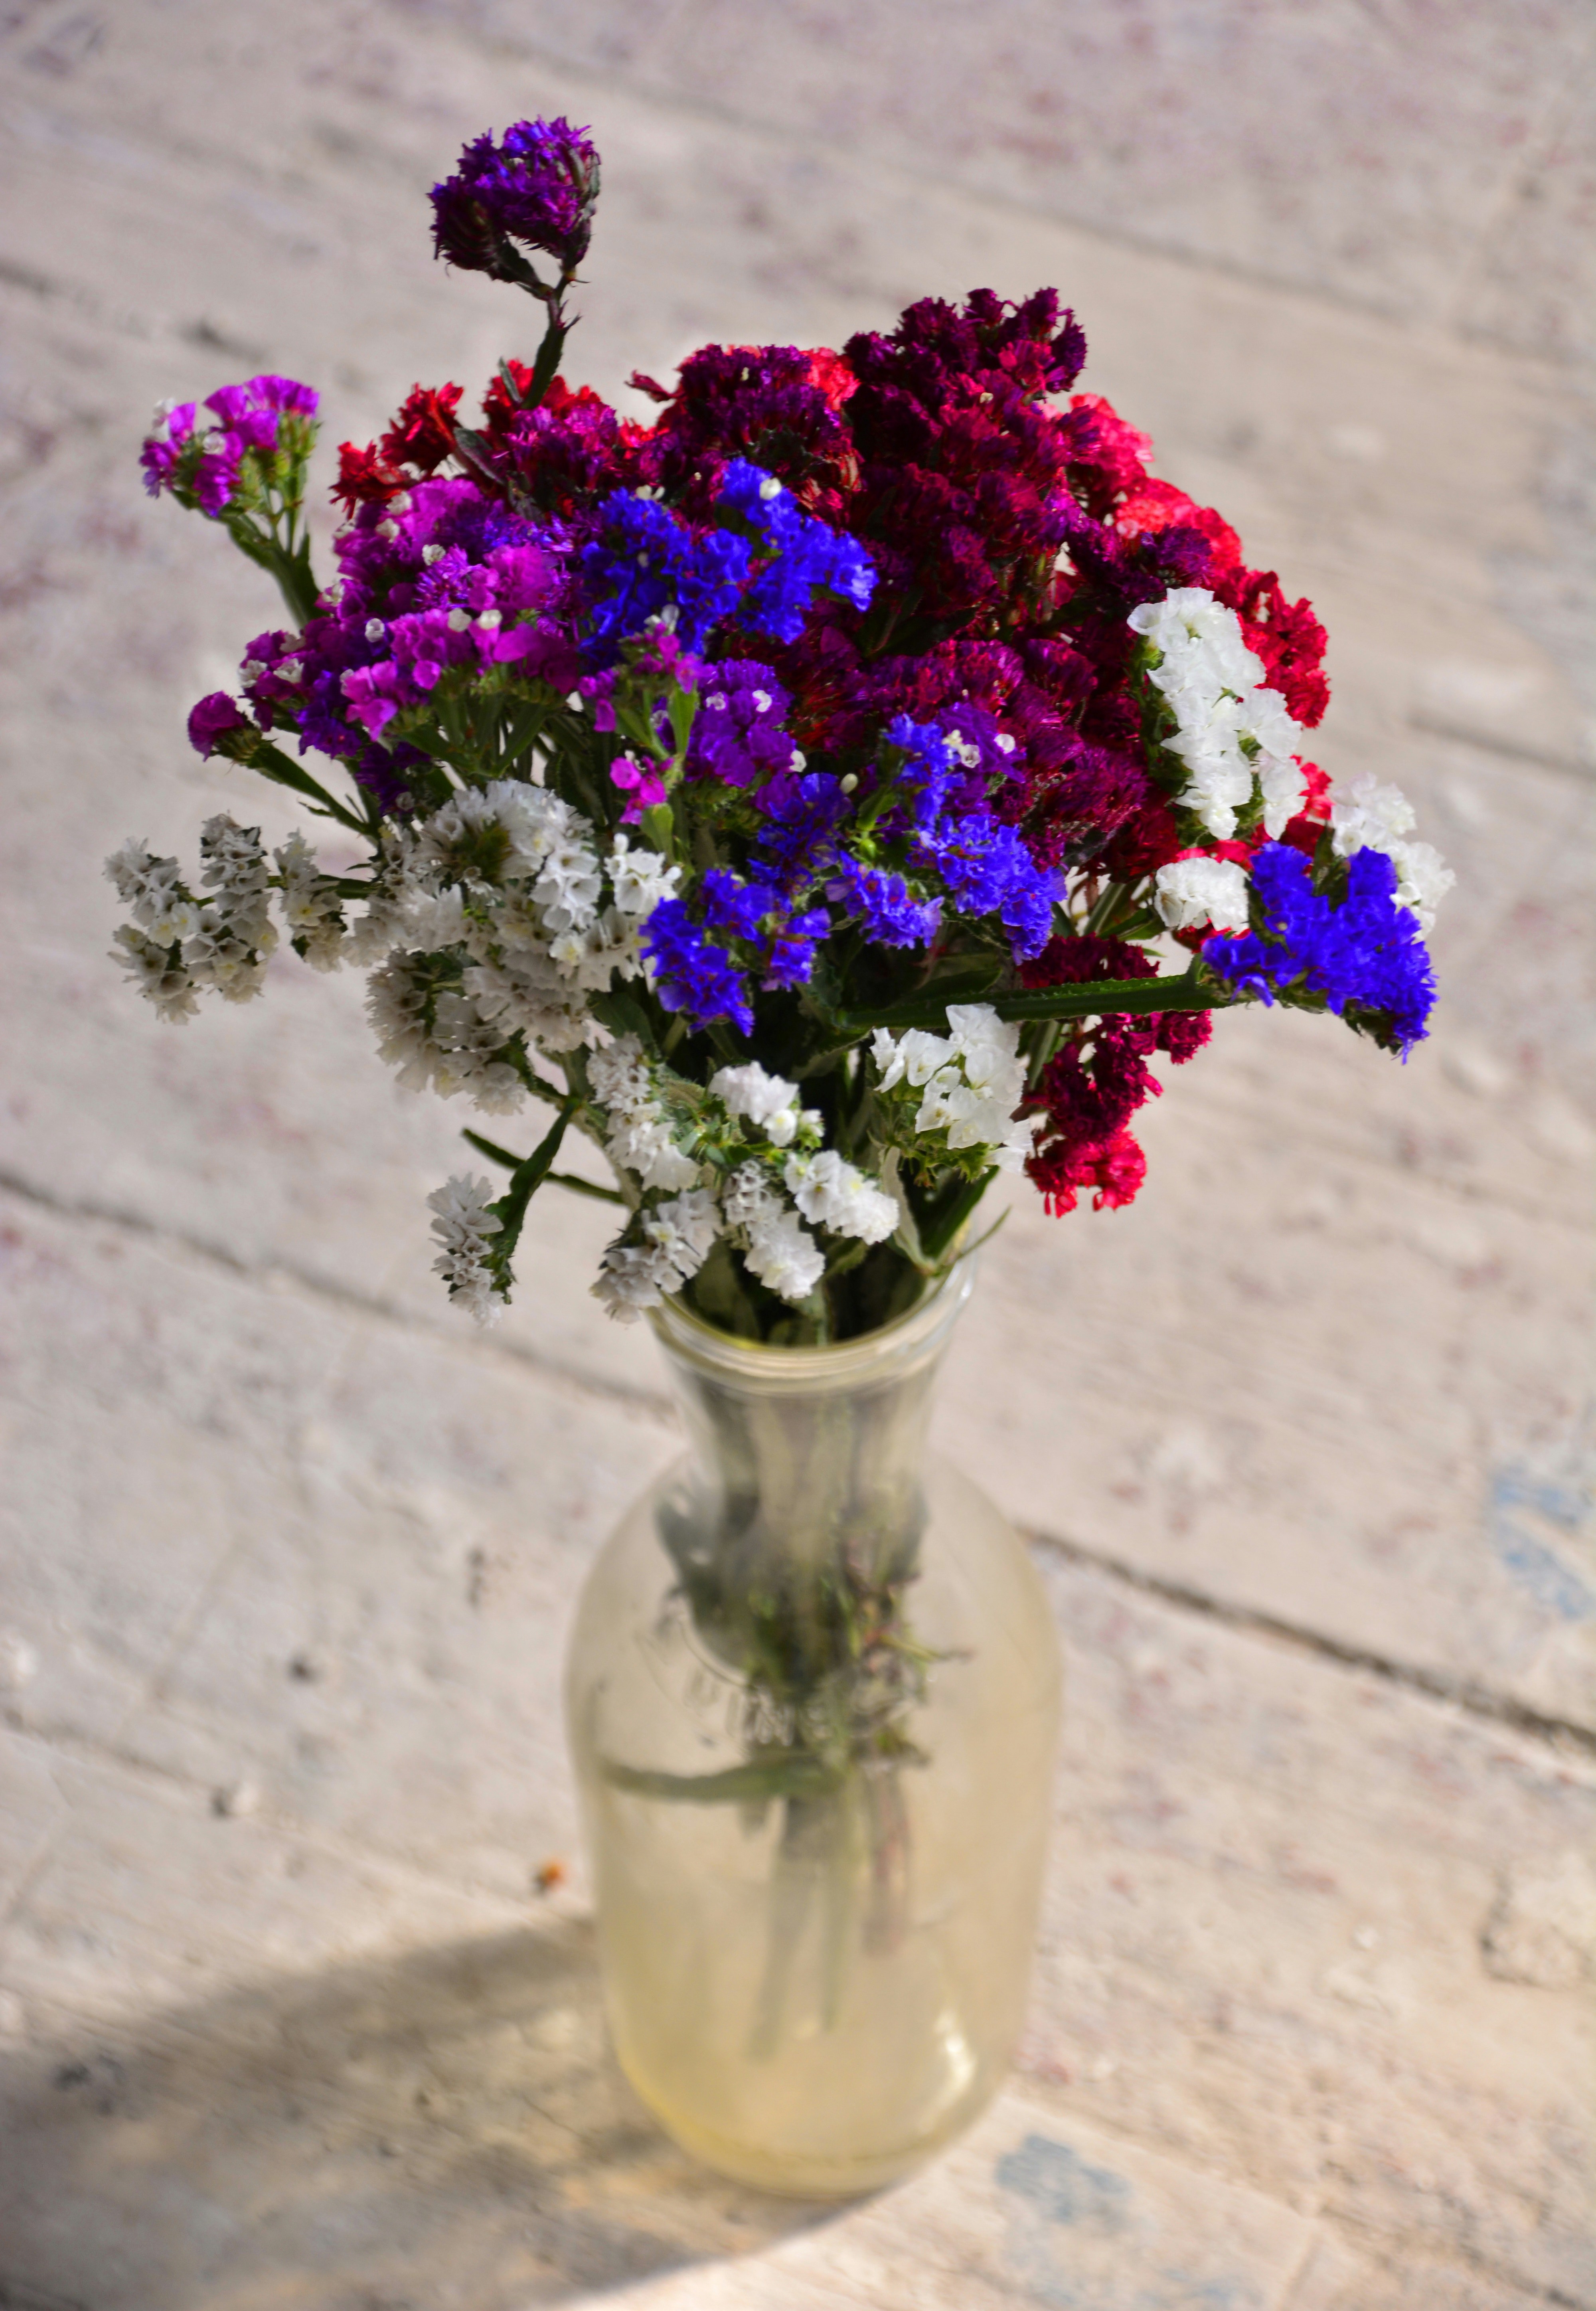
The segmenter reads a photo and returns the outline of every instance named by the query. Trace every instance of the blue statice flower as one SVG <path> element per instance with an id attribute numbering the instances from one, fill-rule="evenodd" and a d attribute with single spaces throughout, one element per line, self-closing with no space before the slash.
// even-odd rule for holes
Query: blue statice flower
<path id="1" fill-rule="evenodd" d="M 740 612 L 744 624 L 786 642 L 798 639 L 815 590 L 832 591 L 861 610 L 868 606 L 876 585 L 876 571 L 868 554 L 853 538 L 833 530 L 818 518 L 804 514 L 790 493 L 777 479 L 744 459 L 734 459 L 726 467 L 718 503 L 746 522 L 774 558 L 758 571 Z"/>
<path id="2" fill-rule="evenodd" d="M 937 872 L 966 913 L 997 915 L 1010 934 L 1015 960 L 1028 961 L 1043 948 L 1051 934 L 1059 880 L 1055 871 L 1037 865 L 1018 833 L 981 807 L 968 807 L 972 778 L 981 767 L 981 746 L 960 730 L 915 722 L 904 713 L 890 722 L 884 736 L 905 757 L 896 777 L 906 796 L 904 808 L 884 817 L 884 827 L 908 832 L 911 865 Z M 975 789 L 977 803 L 984 793 L 984 783 Z"/>
<path id="3" fill-rule="evenodd" d="M 833 863 L 827 895 L 845 902 L 862 920 L 871 937 L 885 946 L 908 947 L 928 946 L 936 936 L 942 920 L 940 901 L 918 899 L 902 876 L 842 855 Z"/>
<path id="4" fill-rule="evenodd" d="M 773 772 L 798 767 L 796 743 L 782 725 L 790 703 L 789 694 L 769 667 L 755 660 L 728 660 L 708 665 L 704 669 L 687 758 L 688 776 L 703 775 L 740 789 L 760 784 Z"/>
<path id="5" fill-rule="evenodd" d="M 766 918 L 782 908 L 782 894 L 776 885 L 760 882 L 746 882 L 728 870 L 717 868 L 705 872 L 699 887 L 706 922 L 711 929 L 725 931 L 748 942 L 758 938 Z"/>
<path id="6" fill-rule="evenodd" d="M 753 563 L 748 541 L 721 530 L 699 536 L 658 501 L 622 490 L 610 493 L 599 508 L 604 534 L 586 545 L 580 559 L 590 606 L 589 654 L 596 667 L 612 662 L 622 643 L 673 605 L 676 607 L 676 640 L 690 652 L 701 651 L 715 626 L 737 608 Z"/>
<path id="7" fill-rule="evenodd" d="M 765 974 L 762 983 L 768 990 L 791 990 L 807 983 L 812 975 L 816 947 L 831 929 L 831 919 L 827 909 L 821 907 L 793 913 L 787 920 L 773 927 L 765 957 Z"/>
<path id="8" fill-rule="evenodd" d="M 917 834 L 911 848 L 917 861 L 934 868 L 966 912 L 998 915 L 1010 935 L 1015 960 L 1028 961 L 1042 951 L 1051 934 L 1054 906 L 1060 886 L 1056 871 L 1039 866 L 1016 831 L 982 812 L 946 818 Z"/>
<path id="9" fill-rule="evenodd" d="M 706 937 L 681 900 L 665 899 L 652 908 L 640 937 L 656 993 L 667 1009 L 684 1013 L 695 1029 L 728 1020 L 746 1034 L 752 1033 L 754 1022 L 746 981 L 724 947 Z"/>
<path id="10" fill-rule="evenodd" d="M 765 823 L 755 844 L 763 864 L 787 889 L 796 890 L 813 881 L 830 861 L 836 828 L 849 814 L 851 806 L 837 777 L 827 772 L 781 773 L 771 779 L 757 796 L 757 805 Z"/>
<path id="11" fill-rule="evenodd" d="M 1347 1005 L 1388 1016 L 1393 1040 L 1405 1056 L 1426 1033 L 1435 995 L 1433 968 L 1414 914 L 1396 903 L 1398 868 L 1386 853 L 1365 847 L 1347 861 L 1347 894 L 1339 907 L 1313 888 L 1309 860 L 1291 846 L 1275 842 L 1260 848 L 1252 865 L 1253 888 L 1264 931 L 1211 937 L 1202 946 L 1203 961 L 1216 973 L 1267 1001 L 1295 990 L 1322 995 L 1330 1009 L 1340 1014 Z"/>

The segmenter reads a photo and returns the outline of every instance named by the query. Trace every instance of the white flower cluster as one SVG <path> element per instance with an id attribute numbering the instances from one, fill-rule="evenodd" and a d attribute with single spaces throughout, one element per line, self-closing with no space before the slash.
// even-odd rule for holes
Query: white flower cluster
<path id="1" fill-rule="evenodd" d="M 799 1303 L 814 1291 L 824 1272 L 825 1254 L 787 1202 L 763 1166 L 753 1159 L 731 1173 L 722 1200 L 727 1224 L 744 1232 L 744 1263 L 768 1288 L 790 1303 Z"/>
<path id="2" fill-rule="evenodd" d="M 820 1123 L 817 1114 L 800 1109 L 798 1086 L 783 1078 L 770 1074 L 755 1061 L 737 1067 L 722 1067 L 711 1077 L 709 1088 L 733 1117 L 745 1119 L 754 1126 L 772 1146 L 782 1149 L 791 1145 L 803 1122 Z"/>
<path id="3" fill-rule="evenodd" d="M 1019 1027 L 999 1020 L 992 1006 L 977 1004 L 947 1007 L 948 1036 L 911 1029 L 896 1037 L 885 1028 L 876 1029 L 871 1048 L 881 1092 L 889 1093 L 904 1083 L 922 1093 L 913 1128 L 917 1133 L 945 1131 L 949 1150 L 982 1147 L 1000 1169 L 1018 1170 L 1031 1151 L 1035 1119 L 1015 1120 L 1014 1112 L 1025 1094 L 1025 1067 L 1018 1051 Z"/>
<path id="4" fill-rule="evenodd" d="M 389 842 L 379 900 L 387 944 L 407 943 L 372 974 L 368 1007 L 381 1052 L 408 1088 L 432 1087 L 446 1097 L 463 1091 L 492 1112 L 512 1111 L 527 1095 L 518 1070 L 496 1055 L 519 1033 L 548 1054 L 603 1046 L 609 1033 L 593 1016 L 585 998 L 640 969 L 638 930 L 656 903 L 675 891 L 681 870 L 618 833 L 607 860 L 600 859 L 586 816 L 545 789 L 520 781 L 501 781 L 455 795 L 406 841 Z M 452 953 L 459 967 L 456 982 L 440 991 L 435 955 Z M 602 903 L 607 872 L 612 898 Z"/>
<path id="5" fill-rule="evenodd" d="M 1205 589 L 1187 587 L 1131 611 L 1128 623 L 1164 654 L 1150 677 L 1176 714 L 1178 728 L 1167 744 L 1187 767 L 1188 781 L 1179 798 L 1217 839 L 1229 840 L 1258 780 L 1266 834 L 1277 838 L 1304 800 L 1301 765 L 1292 758 L 1304 735 L 1278 694 L 1260 685 L 1265 667 L 1246 646 L 1237 614 Z M 1456 880 L 1432 845 L 1410 839 L 1416 815 L 1400 790 L 1365 773 L 1330 800 L 1334 848 L 1344 858 L 1367 846 L 1389 854 L 1398 869 L 1397 903 L 1410 908 L 1427 935 L 1439 903 Z M 1248 877 L 1236 862 L 1198 857 L 1168 862 L 1155 876 L 1155 905 L 1168 929 L 1243 933 L 1248 929 Z"/>
<path id="6" fill-rule="evenodd" d="M 702 1161 L 689 1157 L 677 1143 L 640 1042 L 627 1035 L 589 1060 L 588 1082 L 609 1124 L 606 1150 L 616 1165 L 635 1173 L 642 1188 L 686 1189 L 686 1192 L 641 1211 L 641 1239 L 623 1239 L 606 1251 L 594 1291 L 613 1315 L 630 1321 L 693 1276 L 721 1232 L 735 1233 L 748 1269 L 777 1295 L 795 1303 L 808 1297 L 825 1271 L 825 1253 L 804 1222 L 873 1244 L 885 1241 L 899 1224 L 898 1204 L 836 1153 L 816 1147 L 822 1125 L 819 1113 L 799 1107 L 798 1086 L 754 1062 L 718 1070 L 707 1088 L 729 1119 L 748 1126 L 765 1146 L 722 1175 L 720 1196 L 702 1182 L 725 1157 L 726 1137 L 710 1130 Z"/>
<path id="7" fill-rule="evenodd" d="M 490 1208 L 493 1199 L 490 1182 L 466 1175 L 454 1177 L 428 1198 L 429 1207 L 435 1214 L 431 1231 L 443 1247 L 433 1269 L 446 1280 L 451 1297 L 458 1299 L 481 1325 L 495 1321 L 502 1305 L 491 1263 L 489 1239 L 502 1231 L 502 1221 Z"/>
<path id="8" fill-rule="evenodd" d="M 112 955 L 166 1019 L 176 1021 L 193 1016 L 197 993 L 212 990 L 231 1002 L 248 1000 L 260 992 L 266 964 L 278 938 L 267 911 L 269 888 L 267 863 L 258 830 L 240 828 L 228 814 L 207 820 L 201 835 L 201 879 L 212 895 L 198 898 L 184 885 L 177 859 L 154 857 L 142 842 L 130 842 L 107 861 L 106 872 L 135 920 L 118 929 Z"/>
<path id="9" fill-rule="evenodd" d="M 1397 903 L 1413 910 L 1422 931 L 1428 934 L 1440 902 L 1457 879 L 1431 844 L 1409 839 L 1417 820 L 1412 806 L 1397 787 L 1382 783 L 1368 772 L 1353 780 L 1346 792 L 1333 794 L 1331 804 L 1332 840 L 1338 855 L 1349 858 L 1365 846 L 1390 855 L 1398 871 Z"/>
<path id="10" fill-rule="evenodd" d="M 281 910 L 295 948 L 313 968 L 325 972 L 340 967 L 348 937 L 341 897 L 334 880 L 318 871 L 315 852 L 297 830 L 273 853 L 280 876 Z"/>
<path id="11" fill-rule="evenodd" d="M 643 1217 L 641 1243 L 612 1244 L 604 1255 L 593 1291 L 613 1317 L 624 1322 L 634 1322 L 644 1309 L 656 1305 L 695 1275 L 720 1232 L 720 1212 L 712 1191 L 697 1188 L 651 1208 Z"/>
<path id="12" fill-rule="evenodd" d="M 1155 905 L 1166 926 L 1174 931 L 1210 925 L 1216 932 L 1244 934 L 1249 929 L 1249 876 L 1239 863 L 1208 856 L 1195 856 L 1173 860 L 1159 868 L 1155 877 Z"/>
<path id="13" fill-rule="evenodd" d="M 1156 603 L 1140 605 L 1129 614 L 1129 624 L 1163 654 L 1150 678 L 1175 713 L 1177 730 L 1165 743 L 1186 766 L 1188 781 L 1178 799 L 1190 808 L 1215 838 L 1226 841 L 1235 833 L 1238 814 L 1252 798 L 1255 778 L 1262 796 L 1265 832 L 1277 837 L 1301 806 L 1305 792 L 1302 771 L 1294 755 L 1304 735 L 1277 693 L 1263 686 L 1264 666 L 1244 641 L 1238 615 L 1205 589 L 1180 587 Z"/>
<path id="14" fill-rule="evenodd" d="M 702 1167 L 677 1146 L 637 1037 L 627 1035 L 615 1039 L 607 1049 L 594 1053 L 588 1062 L 589 1085 L 596 1100 L 606 1109 L 610 1127 L 605 1150 L 617 1168 L 634 1172 L 642 1188 L 674 1190 L 695 1186 Z"/>

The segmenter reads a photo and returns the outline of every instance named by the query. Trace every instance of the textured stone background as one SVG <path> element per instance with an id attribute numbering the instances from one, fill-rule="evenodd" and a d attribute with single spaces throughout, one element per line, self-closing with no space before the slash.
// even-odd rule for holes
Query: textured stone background
<path id="1" fill-rule="evenodd" d="M 0 1449 L 0 2302 L 34 2311 L 496 2311 L 587 2299 L 688 2307 L 1083 2305 L 1094 2311 L 1503 2311 L 1595 2303 L 1584 2164 L 1596 1710 L 1589 1674 L 1591 987 L 1588 389 L 1596 23 L 1583 0 L 859 0 L 850 8 L 766 0 L 8 0 L 0 9 L 0 693 L 5 790 Z M 585 1295 L 603 1215 L 540 1207 L 514 1319 L 485 1342 L 451 1321 L 429 1274 L 423 1197 L 457 1162 L 458 1115 L 397 1094 L 369 1050 L 358 989 L 279 961 L 266 1002 L 163 1030 L 100 960 L 115 911 L 98 862 L 129 831 L 182 852 L 241 780 L 186 753 L 181 717 L 275 613 L 258 579 L 192 521 L 138 493 L 132 459 L 151 405 L 269 364 L 321 386 L 332 439 L 367 437 L 416 377 L 479 384 L 526 327 L 519 300 L 430 263 L 423 194 L 468 133 L 561 109 L 596 126 L 606 187 L 571 370 L 609 391 L 708 338 L 835 341 L 923 292 L 1058 283 L 1086 323 L 1092 385 L 1157 438 L 1160 470 L 1219 506 L 1330 624 L 1335 698 L 1321 758 L 1398 778 L 1461 874 L 1435 943 L 1446 995 L 1433 1042 L 1403 1070 L 1321 1021 L 1237 1017 L 1149 1117 L 1149 1184 L 1132 1211 L 1051 1223 L 1017 1199 L 944 1391 L 945 1441 L 1034 1534 L 1072 1661 L 1072 1697 L 1035 2004 L 1013 2091 L 930 2176 L 839 2219 L 754 2199 L 688 2168 L 651 2130 L 606 2065 L 554 1691 L 565 1623 L 592 1547 L 674 1437 L 650 1340 L 606 1326 Z"/>

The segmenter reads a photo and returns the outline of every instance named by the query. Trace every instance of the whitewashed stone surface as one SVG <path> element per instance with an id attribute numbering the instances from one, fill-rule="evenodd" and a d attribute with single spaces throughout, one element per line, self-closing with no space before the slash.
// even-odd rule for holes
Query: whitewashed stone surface
<path id="1" fill-rule="evenodd" d="M 31 2311 L 501 2311 L 593 2301 L 697 2311 L 1025 2305 L 1124 2311 L 1510 2311 L 1596 2304 L 1587 2173 L 1596 1708 L 1590 1672 L 1591 728 L 1588 430 L 1592 17 L 1576 0 L 1357 7 L 771 0 L 283 0 L 270 12 L 179 0 L 17 0 L 0 13 L 0 708 L 5 806 L 0 959 L 0 2304 Z M 613 392 L 708 337 L 834 342 L 919 294 L 1057 282 L 1087 326 L 1092 384 L 1156 436 L 1162 471 L 1218 503 L 1331 628 L 1328 763 L 1399 778 L 1461 874 L 1436 943 L 1446 997 L 1432 1042 L 1403 1070 L 1321 1022 L 1238 1017 L 1147 1116 L 1149 1183 L 1132 1211 L 1054 1222 L 1016 1196 L 947 1376 L 942 1439 L 1033 1533 L 1067 1644 L 1070 1698 L 1035 1996 L 1011 2090 L 929 2175 L 842 2212 L 757 2198 L 691 2167 L 633 2104 L 606 2054 L 556 1692 L 561 1645 L 586 1562 L 624 1502 L 676 1443 L 649 1337 L 607 1326 L 584 1292 L 606 1229 L 597 1207 L 536 1208 L 518 1307 L 488 1341 L 453 1322 L 430 1276 L 423 1196 L 456 1163 L 458 1114 L 397 1094 L 370 1051 L 357 988 L 279 961 L 266 1002 L 163 1030 L 100 960 L 115 911 L 98 862 L 129 831 L 182 850 L 243 779 L 187 753 L 181 719 L 275 613 L 257 577 L 133 475 L 148 406 L 269 363 L 322 388 L 331 440 L 367 437 L 416 377 L 479 384 L 528 330 L 518 299 L 432 266 L 423 193 L 469 133 L 542 109 L 594 122 L 607 182 L 571 370 Z"/>

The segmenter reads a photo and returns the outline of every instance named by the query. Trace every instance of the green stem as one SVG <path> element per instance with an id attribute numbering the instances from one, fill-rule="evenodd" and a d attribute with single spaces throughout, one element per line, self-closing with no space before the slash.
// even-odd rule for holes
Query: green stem
<path id="1" fill-rule="evenodd" d="M 619 1191 L 565 1172 L 551 1170 L 545 1174 L 545 1183 L 558 1185 L 586 1197 L 624 1207 L 626 1199 Z M 527 1160 L 467 1128 L 461 1136 L 486 1158 L 514 1173 Z"/>
<path id="2" fill-rule="evenodd" d="M 1196 964 L 1179 976 L 1077 982 L 1051 989 L 990 994 L 981 998 L 1005 1021 L 1016 1022 L 1217 1008 L 1235 999 L 1218 989 Z M 834 1016 L 837 1027 L 845 1034 L 862 1034 L 876 1027 L 945 1029 L 947 1002 L 967 999 L 952 990 L 939 993 L 934 985 L 909 1000 L 872 1012 L 840 1011 Z"/>

